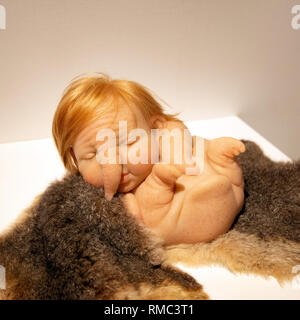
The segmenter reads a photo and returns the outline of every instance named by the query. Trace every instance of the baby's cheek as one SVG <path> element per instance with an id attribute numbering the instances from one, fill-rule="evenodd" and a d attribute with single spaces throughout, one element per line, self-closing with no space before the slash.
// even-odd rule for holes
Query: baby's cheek
<path id="1" fill-rule="evenodd" d="M 85 164 L 81 166 L 79 166 L 79 170 L 84 180 L 88 183 L 96 187 L 102 187 L 103 185 L 102 171 L 100 166 L 98 165 L 100 164 L 93 164 L 89 163 L 91 164 Z"/>

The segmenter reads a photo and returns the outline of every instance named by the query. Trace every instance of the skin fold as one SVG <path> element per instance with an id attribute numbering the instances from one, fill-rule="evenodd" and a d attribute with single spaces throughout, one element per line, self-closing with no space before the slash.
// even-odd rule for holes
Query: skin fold
<path id="1" fill-rule="evenodd" d="M 211 140 L 203 140 L 203 169 L 200 174 L 186 175 L 186 169 L 192 166 L 186 163 L 178 164 L 174 162 L 173 152 L 175 147 L 173 139 L 170 144 L 170 164 L 161 163 L 151 164 L 150 129 L 165 129 L 169 131 L 175 128 L 183 131 L 186 127 L 179 121 L 168 121 L 162 116 L 152 116 L 147 122 L 138 108 L 131 109 L 127 106 L 120 106 L 118 110 L 109 112 L 86 127 L 77 137 L 73 145 L 73 151 L 74 160 L 85 181 L 98 187 L 103 186 L 107 199 L 111 199 L 117 191 L 124 193 L 123 200 L 127 209 L 139 221 L 157 233 L 167 245 L 181 243 L 194 243 L 211 240 L 224 233 L 229 229 L 243 205 L 244 199 L 244 184 L 242 172 L 235 159 L 238 154 L 245 151 L 245 147 L 242 142 L 234 138 L 224 137 Z M 142 139 L 148 139 L 148 164 L 131 163 L 128 157 L 126 164 L 99 164 L 96 156 L 97 150 L 104 142 L 95 140 L 99 128 L 109 128 L 114 130 L 118 138 L 119 121 L 127 121 L 128 134 L 132 129 L 143 128 L 148 135 Z M 129 139 L 127 146 L 128 154 L 136 151 L 136 144 L 143 141 L 133 141 Z M 164 151 L 160 143 L 159 150 L 160 161 Z M 118 144 L 115 151 L 118 159 L 121 150 Z M 193 151 L 196 146 L 193 142 Z"/>
<path id="2" fill-rule="evenodd" d="M 211 147 L 215 152 L 215 143 L 226 145 L 230 152 L 240 153 L 244 149 L 242 144 L 237 140 L 230 138 L 219 138 L 218 140 L 206 141 L 207 149 L 204 173 L 197 175 L 187 175 L 179 168 L 173 165 L 163 164 L 155 164 L 151 173 L 142 184 L 130 193 L 124 196 L 130 211 L 144 224 L 158 233 L 165 241 L 167 245 L 182 243 L 193 243 L 210 241 L 227 231 L 242 208 L 244 200 L 243 181 L 241 171 L 234 159 L 232 154 L 225 166 L 222 156 L 210 160 L 215 154 L 209 152 Z"/>

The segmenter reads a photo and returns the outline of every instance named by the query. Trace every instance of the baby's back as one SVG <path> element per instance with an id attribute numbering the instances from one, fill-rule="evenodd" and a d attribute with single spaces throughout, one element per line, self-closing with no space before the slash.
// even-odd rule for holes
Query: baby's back
<path id="1" fill-rule="evenodd" d="M 228 231 L 236 216 L 242 208 L 244 200 L 244 192 L 243 185 L 239 186 L 234 185 L 226 176 L 219 174 L 209 167 L 207 167 L 202 174 L 195 176 L 187 175 L 183 175 L 177 179 L 175 192 L 173 201 L 178 206 L 181 202 L 181 209 L 174 234 L 170 239 L 170 244 L 175 242 L 194 243 L 213 240 L 219 235 Z"/>

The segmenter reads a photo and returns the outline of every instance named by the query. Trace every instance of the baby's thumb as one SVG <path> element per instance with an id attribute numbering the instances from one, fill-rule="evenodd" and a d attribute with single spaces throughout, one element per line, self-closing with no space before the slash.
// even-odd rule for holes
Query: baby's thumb
<path id="1" fill-rule="evenodd" d="M 173 188 L 175 185 L 176 181 L 183 173 L 177 168 L 173 165 L 161 163 L 154 165 L 152 172 L 153 172 L 153 177 L 157 183 L 161 185 L 161 186 Z"/>

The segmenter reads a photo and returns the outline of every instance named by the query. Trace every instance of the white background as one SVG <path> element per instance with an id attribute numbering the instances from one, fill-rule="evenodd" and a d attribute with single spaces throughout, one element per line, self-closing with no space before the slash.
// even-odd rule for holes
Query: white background
<path id="1" fill-rule="evenodd" d="M 291 25 L 293 17 L 292 9 L 300 0 L 25 0 L 0 0 L 6 9 L 6 31 L 0 30 L 0 143 L 47 138 L 51 136 L 51 123 L 55 109 L 64 89 L 73 77 L 88 71 L 103 71 L 112 76 L 137 81 L 153 90 L 172 107 L 171 111 L 182 112 L 181 118 L 186 121 L 238 115 L 280 149 L 293 159 L 300 158 L 299 142 L 300 104 L 299 76 L 300 72 L 300 29 L 294 30 Z"/>
<path id="2" fill-rule="evenodd" d="M 258 142 L 274 160 L 288 160 L 283 152 L 293 159 L 300 158 L 299 138 L 300 134 L 300 90 L 299 85 L 300 63 L 300 30 L 294 30 L 291 26 L 293 6 L 300 3 L 295 0 L 55 0 L 0 0 L 0 4 L 6 7 L 6 30 L 0 30 L 0 144 L 0 230 L 8 226 L 38 193 L 42 192 L 53 179 L 61 177 L 64 171 L 51 139 L 51 125 L 54 112 L 64 89 L 72 78 L 86 71 L 102 71 L 112 76 L 137 81 L 153 90 L 170 105 L 168 112 L 180 112 L 183 120 L 203 120 L 237 115 L 248 123 L 256 132 L 236 118 L 230 118 L 189 123 L 192 131 L 208 138 L 223 135 L 250 138 Z M 234 276 L 221 268 L 200 268 L 196 270 L 189 270 L 203 285 L 212 298 L 271 299 L 299 298 L 299 290 L 296 285 L 281 289 L 273 279 L 267 281 L 256 277 Z"/>

